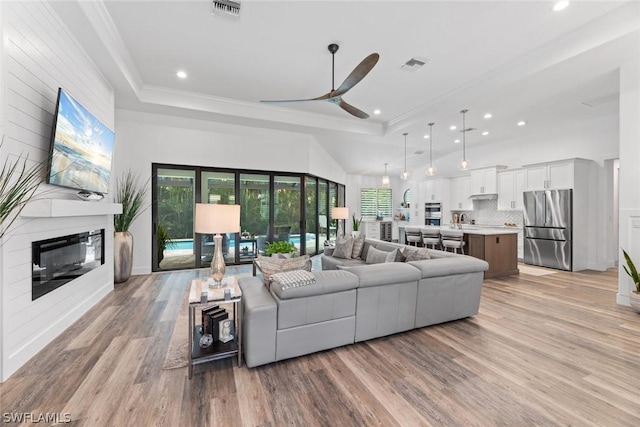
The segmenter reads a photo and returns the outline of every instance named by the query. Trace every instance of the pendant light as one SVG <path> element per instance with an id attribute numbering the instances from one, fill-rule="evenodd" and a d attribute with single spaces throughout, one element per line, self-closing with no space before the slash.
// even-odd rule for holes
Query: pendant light
<path id="1" fill-rule="evenodd" d="M 406 140 L 408 133 L 405 132 L 403 135 L 404 135 L 404 170 L 402 174 L 400 176 L 401 179 L 405 181 L 408 180 L 408 179 L 410 175 L 408 171 L 407 172 L 406 161 L 407 157 L 406 156 Z"/>
<path id="2" fill-rule="evenodd" d="M 461 132 L 462 132 L 463 152 L 463 156 L 458 165 L 458 169 L 463 170 L 468 170 L 469 166 L 469 162 L 466 158 L 466 142 L 465 137 L 467 130 L 465 126 L 465 114 L 469 111 L 466 109 L 462 109 L 464 110 L 461 110 L 462 115 L 463 125 Z"/>
<path id="3" fill-rule="evenodd" d="M 385 187 L 389 187 L 390 185 L 390 179 L 387 173 L 387 163 L 385 163 L 384 166 L 385 166 L 385 170 L 384 174 L 382 178 L 382 186 Z"/>
<path id="4" fill-rule="evenodd" d="M 430 176 L 434 176 L 437 172 L 435 167 L 433 166 L 432 161 L 432 127 L 435 123 L 430 123 L 428 124 L 429 128 L 429 157 L 430 163 L 429 161 L 429 166 L 426 171 L 426 175 Z"/>

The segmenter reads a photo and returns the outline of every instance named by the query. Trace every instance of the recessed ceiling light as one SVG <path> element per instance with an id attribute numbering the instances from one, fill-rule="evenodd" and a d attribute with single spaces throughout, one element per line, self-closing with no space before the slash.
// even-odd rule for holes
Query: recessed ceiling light
<path id="1" fill-rule="evenodd" d="M 448 129 L 452 130 L 456 130 L 458 128 L 454 125 L 453 125 Z"/>
<path id="2" fill-rule="evenodd" d="M 456 139 L 455 141 L 454 139 L 454 143 L 460 143 L 460 139 Z"/>
<path id="3" fill-rule="evenodd" d="M 563 10 L 568 6 L 570 2 L 566 0 L 562 0 L 555 3 L 553 7 L 553 11 L 559 11 Z"/>
<path id="4" fill-rule="evenodd" d="M 425 134 L 423 138 L 425 139 L 429 139 L 429 135 L 427 134 Z"/>
<path id="5" fill-rule="evenodd" d="M 485 119 L 488 119 L 492 117 L 492 114 L 490 113 L 486 113 L 484 116 Z"/>
<path id="6" fill-rule="evenodd" d="M 183 79 L 187 78 L 187 73 L 184 71 L 181 70 L 177 72 L 176 75 L 178 78 Z"/>
<path id="7" fill-rule="evenodd" d="M 526 122 L 524 121 L 520 121 L 516 124 L 519 126 L 523 126 L 526 125 Z"/>
<path id="8" fill-rule="evenodd" d="M 377 109 L 376 109 L 372 112 L 376 115 L 377 115 L 381 114 L 381 110 Z"/>
<path id="9" fill-rule="evenodd" d="M 481 133 L 483 134 L 481 135 L 485 136 L 489 135 L 489 132 L 487 131 L 485 131 Z"/>

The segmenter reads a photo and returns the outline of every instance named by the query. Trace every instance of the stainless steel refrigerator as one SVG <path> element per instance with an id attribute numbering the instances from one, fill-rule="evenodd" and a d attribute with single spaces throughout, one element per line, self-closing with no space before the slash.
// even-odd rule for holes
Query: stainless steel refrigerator
<path id="1" fill-rule="evenodd" d="M 524 263 L 529 264 L 571 271 L 572 269 L 572 190 L 547 190 L 539 191 L 524 192 Z"/>

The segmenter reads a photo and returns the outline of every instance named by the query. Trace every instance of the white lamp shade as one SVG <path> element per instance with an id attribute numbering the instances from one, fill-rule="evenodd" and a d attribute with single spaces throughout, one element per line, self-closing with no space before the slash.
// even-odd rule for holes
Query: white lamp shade
<path id="1" fill-rule="evenodd" d="M 333 207 L 332 209 L 332 213 L 331 215 L 333 219 L 341 220 L 350 218 L 349 217 L 349 212 L 347 207 Z"/>
<path id="2" fill-rule="evenodd" d="M 195 232 L 205 234 L 228 233 L 233 233 L 240 232 L 240 205 L 210 204 L 205 204 L 197 203 L 195 214 Z"/>

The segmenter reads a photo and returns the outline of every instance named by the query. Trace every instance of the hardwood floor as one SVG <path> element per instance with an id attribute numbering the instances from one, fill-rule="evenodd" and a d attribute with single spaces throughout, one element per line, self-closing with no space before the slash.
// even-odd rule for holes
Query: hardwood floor
<path id="1" fill-rule="evenodd" d="M 182 298 L 190 280 L 197 272 L 181 272 L 135 277 L 117 289 L 0 386 L 1 412 L 69 413 L 74 426 L 272 426 L 289 425 L 312 426 L 394 426 L 398 425 L 471 426 L 511 425 L 640 426 L 640 316 L 627 307 L 616 305 L 617 269 L 605 272 L 558 273 L 540 276 L 527 274 L 485 281 L 479 316 L 403 333 L 252 369 L 238 368 L 231 359 L 196 366 L 193 380 L 187 380 L 187 369 L 162 370 L 162 365 Z M 250 265 L 240 270 L 250 275 Z"/>

